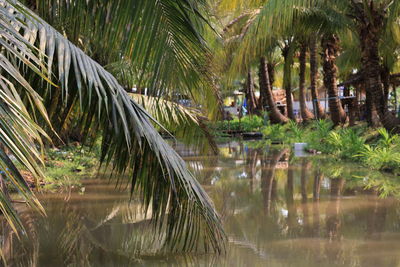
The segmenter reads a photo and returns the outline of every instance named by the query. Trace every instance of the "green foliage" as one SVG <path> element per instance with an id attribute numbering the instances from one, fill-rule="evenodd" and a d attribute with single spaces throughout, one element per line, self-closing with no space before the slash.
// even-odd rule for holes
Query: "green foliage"
<path id="1" fill-rule="evenodd" d="M 57 188 L 65 186 L 79 186 L 82 178 L 91 178 L 96 174 L 100 164 L 99 159 L 99 143 L 97 148 L 91 149 L 87 147 L 77 146 L 68 146 L 58 149 L 56 148 L 47 150 L 47 157 L 45 163 L 45 178 L 46 188 L 49 189 Z"/>
<path id="2" fill-rule="evenodd" d="M 283 142 L 285 141 L 286 125 L 274 124 L 263 128 L 262 132 L 265 138 L 269 139 L 273 141 L 279 141 Z"/>
<path id="3" fill-rule="evenodd" d="M 251 116 L 246 116 L 242 118 L 239 121 L 239 118 L 234 118 L 233 120 L 229 121 L 227 120 L 214 123 L 211 127 L 214 131 L 229 131 L 227 130 L 236 131 L 246 131 L 244 132 L 259 131 L 264 125 L 264 119 L 259 116 L 253 115 Z"/>
<path id="4" fill-rule="evenodd" d="M 360 153 L 364 150 L 365 140 L 361 135 L 360 137 L 360 132 L 353 129 L 342 129 L 338 131 L 331 131 L 326 139 L 326 146 L 323 152 L 330 153 L 346 159 L 352 158 Z"/>
<path id="5" fill-rule="evenodd" d="M 297 123 L 291 120 L 290 120 L 286 127 L 290 134 L 291 140 L 294 142 L 301 142 L 304 136 L 304 129 L 300 127 Z"/>
<path id="6" fill-rule="evenodd" d="M 392 171 L 399 170 L 400 166 L 400 153 L 392 147 L 372 147 L 369 145 L 365 145 L 365 150 L 361 152 L 361 156 L 365 164 L 370 167 L 374 169 L 382 170 L 387 171 Z"/>
<path id="7" fill-rule="evenodd" d="M 386 148 L 391 148 L 389 147 L 397 146 L 400 140 L 400 136 L 398 135 L 392 135 L 384 128 L 379 128 L 377 131 L 381 137 L 378 142 L 378 145 L 382 146 Z"/>
<path id="8" fill-rule="evenodd" d="M 279 141 L 287 145 L 291 145 L 295 142 L 302 142 L 307 143 L 309 149 L 319 151 L 325 154 L 334 155 L 333 159 L 344 159 L 361 162 L 372 169 L 381 170 L 400 173 L 400 136 L 396 134 L 390 134 L 386 129 L 382 128 L 375 130 L 368 129 L 364 126 L 360 126 L 349 128 L 340 128 L 334 129 L 331 121 L 322 120 L 318 120 L 304 127 L 292 121 L 285 125 L 269 125 L 263 128 L 262 132 L 266 138 L 275 141 Z"/>

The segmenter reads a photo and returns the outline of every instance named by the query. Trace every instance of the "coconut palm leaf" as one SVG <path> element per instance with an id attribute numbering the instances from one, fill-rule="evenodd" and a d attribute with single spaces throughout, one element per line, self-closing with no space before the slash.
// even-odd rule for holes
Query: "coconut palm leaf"
<path id="1" fill-rule="evenodd" d="M 11 204 L 10 196 L 8 194 L 7 189 L 11 184 L 11 188 L 16 189 L 21 197 L 32 207 L 42 213 L 44 212 L 42 207 L 32 192 L 16 166 L 16 164 L 30 172 L 39 179 L 44 177 L 41 168 L 43 166 L 41 149 L 43 145 L 41 137 L 48 138 L 47 134 L 34 122 L 26 108 L 26 104 L 22 100 L 20 96 L 22 91 L 27 98 L 31 108 L 38 111 L 47 122 L 49 122 L 46 110 L 42 102 L 41 98 L 23 77 L 18 69 L 21 65 L 42 77 L 46 79 L 44 66 L 37 56 L 37 51 L 30 49 L 30 43 L 17 31 L 21 22 L 15 21 L 12 25 L 8 15 L 8 10 L 1 9 L 0 24 L 0 42 L 3 49 L 0 57 L 0 164 L 2 187 L 0 191 L 0 209 L 5 218 L 17 235 L 20 231 L 24 232 L 24 228 L 16 212 Z"/>
<path id="2" fill-rule="evenodd" d="M 206 153 L 212 150 L 214 154 L 218 154 L 218 148 L 206 124 L 208 120 L 206 116 L 200 108 L 194 108 L 181 105 L 174 101 L 166 100 L 179 98 L 179 96 L 169 95 L 158 96 L 148 90 L 148 88 L 136 88 L 136 91 L 140 91 L 146 95 L 135 93 L 129 94 L 136 102 L 144 107 L 147 112 L 161 124 L 160 126 L 170 132 L 178 139 L 188 145 L 192 145 L 203 153 Z M 118 80 L 124 86 L 127 91 L 131 91 L 131 88 L 135 88 L 139 83 L 138 79 L 141 71 L 136 68 L 130 61 L 124 60 L 110 64 L 106 67 Z"/>
<path id="3" fill-rule="evenodd" d="M 208 152 L 211 149 L 214 154 L 218 154 L 218 148 L 213 137 L 210 132 L 206 124 L 208 120 L 202 113 L 200 110 L 193 108 L 184 106 L 175 102 L 166 100 L 162 98 L 147 96 L 136 94 L 130 94 L 130 96 L 148 112 L 154 118 L 160 123 L 160 127 L 165 129 L 181 141 L 188 145 L 193 145 L 204 153 Z"/>
<path id="4" fill-rule="evenodd" d="M 85 129 L 97 133 L 102 133 L 102 154 L 101 159 L 104 164 L 112 164 L 116 174 L 130 173 L 131 195 L 140 195 L 144 209 L 151 217 L 157 230 L 166 232 L 167 246 L 174 250 L 190 250 L 201 247 L 208 251 L 222 251 L 225 237 L 220 221 L 209 198 L 177 153 L 163 140 L 153 126 L 153 120 L 149 114 L 129 96 L 115 78 L 99 64 L 90 58 L 80 49 L 70 42 L 51 26 L 17 1 L 5 0 L 0 0 L 0 9 L 4 12 L 8 12 L 8 19 L 13 23 L 19 21 L 23 21 L 18 31 L 25 34 L 29 33 L 29 41 L 39 49 L 48 68 L 48 72 L 55 74 L 61 87 L 55 90 L 62 90 L 65 101 L 74 96 L 79 98 L 80 108 Z"/>
<path id="5" fill-rule="evenodd" d="M 41 144 L 41 134 L 47 136 L 30 117 L 26 110 L 19 107 L 24 107 L 12 83 L 0 74 L 0 140 L 2 147 L 0 150 L 0 165 L 2 180 L 2 188 L 0 191 L 0 210 L 11 227 L 17 234 L 21 229 L 24 233 L 24 228 L 16 212 L 11 204 L 11 200 L 6 189 L 8 183 L 12 185 L 11 187 L 17 190 L 20 196 L 32 207 L 44 214 L 44 210 L 32 192 L 16 166 L 16 163 L 11 159 L 10 155 L 14 156 L 18 163 L 33 174 L 38 178 L 44 178 L 41 169 L 42 162 L 41 153 L 37 150 L 36 146 Z"/>
<path id="6" fill-rule="evenodd" d="M 142 0 L 138 1 L 124 0 L 111 1 L 107 2 L 92 0 L 80 0 L 68 1 L 46 0 L 44 1 L 36 1 L 36 7 L 40 15 L 58 30 L 64 33 L 73 43 L 78 45 L 85 52 L 104 65 L 124 59 L 131 62 L 140 72 L 137 87 L 146 87 L 150 90 L 159 94 L 173 91 L 191 97 L 205 108 L 209 114 L 216 114 L 218 105 L 216 101 L 210 66 L 210 52 L 199 32 L 203 31 L 204 19 L 202 15 L 207 6 L 206 1 L 184 0 Z"/>

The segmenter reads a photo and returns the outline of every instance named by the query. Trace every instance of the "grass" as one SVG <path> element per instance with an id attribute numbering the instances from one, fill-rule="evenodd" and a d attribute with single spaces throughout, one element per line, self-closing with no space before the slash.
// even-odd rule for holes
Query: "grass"
<path id="1" fill-rule="evenodd" d="M 46 154 L 47 156 L 45 160 L 45 175 L 46 179 L 44 182 L 44 188 L 49 190 L 61 187 L 70 186 L 75 186 L 80 187 L 82 178 L 89 178 L 96 175 L 99 165 L 99 146 L 96 146 L 91 149 L 87 147 L 83 147 L 79 144 L 68 146 L 48 149 Z"/>

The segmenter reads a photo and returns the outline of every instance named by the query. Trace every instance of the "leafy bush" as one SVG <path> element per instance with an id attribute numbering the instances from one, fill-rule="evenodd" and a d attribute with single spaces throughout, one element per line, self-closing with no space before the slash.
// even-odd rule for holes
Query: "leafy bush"
<path id="1" fill-rule="evenodd" d="M 243 117 L 240 121 L 236 118 L 230 121 L 224 120 L 226 121 L 221 121 L 217 122 L 210 127 L 215 131 L 226 131 L 230 130 L 235 131 L 239 131 L 241 130 L 247 132 L 260 130 L 260 128 L 264 126 L 264 122 L 263 118 L 259 116 L 254 115 L 252 116 L 247 116 Z"/>
<path id="2" fill-rule="evenodd" d="M 304 129 L 302 129 L 300 125 L 295 122 L 291 120 L 290 120 L 286 127 L 289 134 L 287 138 L 292 142 L 300 142 L 304 141 L 305 137 L 305 133 Z"/>
<path id="3" fill-rule="evenodd" d="M 284 142 L 286 138 L 286 128 L 284 125 L 276 124 L 272 124 L 274 125 L 269 125 L 263 128 L 262 131 L 263 134 L 265 138 L 275 141 L 280 141 Z"/>
<path id="4" fill-rule="evenodd" d="M 346 159 L 352 158 L 356 155 L 360 154 L 364 150 L 365 140 L 361 135 L 362 134 L 352 129 L 343 129 L 339 131 L 331 131 L 328 135 L 326 139 L 326 145 L 323 152 L 328 153 L 334 154 L 342 158 L 348 158 Z"/>
<path id="5" fill-rule="evenodd" d="M 400 153 L 396 151 L 390 147 L 372 147 L 369 145 L 365 145 L 365 150 L 359 154 L 363 159 L 364 163 L 371 168 L 380 170 L 391 171 L 398 170 L 400 167 Z"/>
<path id="6" fill-rule="evenodd" d="M 393 146 L 397 146 L 398 145 L 400 140 L 400 136 L 398 135 L 392 135 L 384 128 L 380 128 L 376 131 L 379 133 L 380 137 L 380 138 L 377 145 L 380 146 L 387 148 L 389 148 Z"/>

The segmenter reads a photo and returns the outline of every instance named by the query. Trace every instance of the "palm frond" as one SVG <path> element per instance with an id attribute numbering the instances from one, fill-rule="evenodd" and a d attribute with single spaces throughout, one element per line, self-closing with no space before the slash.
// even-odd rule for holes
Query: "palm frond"
<path id="1" fill-rule="evenodd" d="M 24 232 L 24 228 L 16 212 L 11 204 L 11 200 L 6 189 L 6 183 L 10 183 L 18 192 L 21 197 L 33 208 L 44 214 L 44 210 L 24 179 L 16 166 L 15 162 L 11 159 L 10 154 L 26 169 L 32 173 L 37 178 L 43 178 L 43 174 L 41 170 L 42 160 L 41 155 L 36 146 L 41 144 L 41 134 L 47 136 L 41 129 L 30 117 L 26 110 L 19 107 L 24 106 L 11 82 L 7 80 L 4 76 L 0 75 L 0 141 L 2 146 L 0 149 L 0 162 L 1 178 L 3 186 L 0 192 L 0 210 L 13 230 L 17 233 L 21 231 Z"/>
<path id="2" fill-rule="evenodd" d="M 136 68 L 141 70 L 138 87 L 147 87 L 151 90 L 159 93 L 175 91 L 181 94 L 190 96 L 198 103 L 204 106 L 214 115 L 217 111 L 217 101 L 214 96 L 214 90 L 212 80 L 212 71 L 210 67 L 211 55 L 200 33 L 203 29 L 204 21 L 203 15 L 207 5 L 205 0 L 182 0 L 178 1 L 170 0 L 143 0 L 139 1 L 123 0 L 111 1 L 106 3 L 94 0 L 74 0 L 72 5 L 69 1 L 48 0 L 44 1 L 37 1 L 37 8 L 40 15 L 51 24 L 66 35 L 73 43 L 77 44 L 90 56 L 104 65 L 124 59 L 130 61 Z"/>
<path id="3" fill-rule="evenodd" d="M 44 214 L 43 208 L 29 187 L 19 170 L 21 167 L 31 172 L 36 179 L 44 178 L 41 168 L 43 164 L 41 150 L 43 146 L 42 137 L 48 138 L 47 134 L 39 127 L 31 117 L 24 102 L 20 96 L 22 93 L 27 98 L 30 108 L 37 110 L 49 125 L 49 119 L 41 98 L 21 74 L 19 68 L 26 68 L 46 80 L 46 68 L 38 57 L 38 51 L 31 47 L 29 37 L 25 38 L 20 33 L 21 22 L 10 19 L 10 11 L 4 3 L 0 3 L 0 42 L 3 48 L 3 52 L 0 56 L 0 150 L 0 166 L 2 187 L 0 191 L 0 210 L 15 233 L 24 232 L 24 228 L 11 202 L 11 198 L 8 192 L 9 185 L 18 192 L 21 197 L 33 208 Z"/>
<path id="4" fill-rule="evenodd" d="M 220 221 L 209 198 L 183 161 L 178 155 L 162 138 L 152 125 L 153 120 L 149 114 L 129 96 L 115 78 L 99 64 L 90 58 L 80 49 L 70 42 L 60 33 L 17 1 L 7 0 L 0 0 L 0 9 L 7 11 L 11 9 L 8 19 L 12 21 L 24 21 L 19 31 L 25 33 L 30 33 L 30 41 L 39 48 L 49 69 L 58 79 L 63 95 L 66 99 L 73 96 L 79 97 L 80 109 L 84 118 L 83 123 L 86 129 L 102 134 L 102 153 L 101 160 L 106 164 L 112 163 L 115 173 L 120 174 L 130 171 L 131 194 L 140 194 L 144 210 L 150 213 L 156 229 L 165 231 L 167 236 L 167 245 L 174 250 L 191 250 L 200 246 L 205 250 L 220 252 L 223 248 L 225 237 Z"/>
<path id="5" fill-rule="evenodd" d="M 206 153 L 209 147 L 214 154 L 218 154 L 218 148 L 210 132 L 206 125 L 207 119 L 201 112 L 200 110 L 193 108 L 184 106 L 175 102 L 155 97 L 136 94 L 130 94 L 130 96 L 148 112 L 156 121 L 160 123 L 160 127 L 165 129 L 187 145 L 193 145 L 197 148 L 200 148 L 202 153 Z"/>

